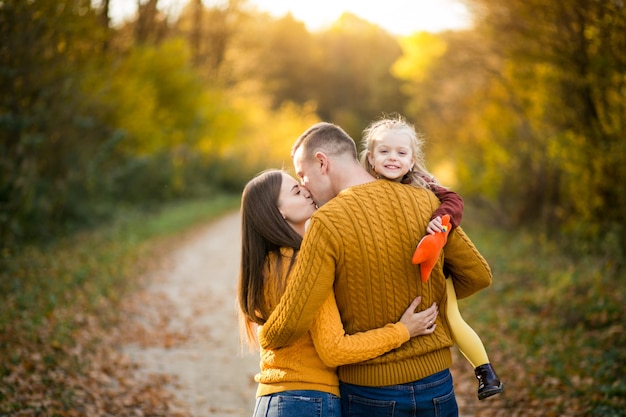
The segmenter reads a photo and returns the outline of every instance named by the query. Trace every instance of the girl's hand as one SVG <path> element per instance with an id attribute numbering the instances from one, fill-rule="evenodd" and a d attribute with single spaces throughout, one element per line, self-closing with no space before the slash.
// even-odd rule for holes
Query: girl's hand
<path id="1" fill-rule="evenodd" d="M 427 309 L 416 313 L 415 311 L 421 300 L 421 296 L 417 296 L 413 301 L 406 311 L 403 314 L 400 320 L 408 329 L 411 337 L 430 334 L 434 332 L 437 325 L 435 323 L 438 313 L 438 307 L 435 302 Z"/>
<path id="2" fill-rule="evenodd" d="M 443 231 L 443 226 L 442 221 L 440 216 L 437 216 L 436 218 L 430 221 L 426 229 L 427 233 L 432 234 Z"/>

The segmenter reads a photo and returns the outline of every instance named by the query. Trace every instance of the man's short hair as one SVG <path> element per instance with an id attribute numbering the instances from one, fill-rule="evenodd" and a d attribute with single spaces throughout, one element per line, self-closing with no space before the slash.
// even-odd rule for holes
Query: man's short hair
<path id="1" fill-rule="evenodd" d="M 303 133 L 296 141 L 291 150 L 292 159 L 298 148 L 303 147 L 303 156 L 308 159 L 314 157 L 315 153 L 322 152 L 330 156 L 350 156 L 357 160 L 357 153 L 355 141 L 341 128 L 333 123 L 321 122 L 312 126 Z"/>

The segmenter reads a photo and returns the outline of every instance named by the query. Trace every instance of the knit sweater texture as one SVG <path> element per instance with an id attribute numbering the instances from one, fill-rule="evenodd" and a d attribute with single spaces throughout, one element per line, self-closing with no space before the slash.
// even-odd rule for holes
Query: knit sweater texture
<path id="1" fill-rule="evenodd" d="M 319 209 L 312 218 L 284 295 L 280 302 L 259 333 L 259 343 L 265 348 L 277 348 L 294 343 L 310 328 L 319 309 L 333 291 L 345 331 L 350 334 L 377 328 L 398 320 L 411 301 L 418 295 L 423 298 L 417 310 L 422 310 L 437 302 L 440 311 L 445 311 L 447 299 L 444 271 L 453 279 L 457 298 L 465 298 L 490 285 L 492 277 L 489 266 L 460 226 L 452 231 L 429 280 L 425 284 L 420 281 L 419 266 L 411 264 L 411 257 L 433 213 L 440 204 L 433 192 L 389 181 L 374 181 L 346 189 Z M 453 344 L 446 315 L 441 313 L 436 320 L 437 328 L 432 334 L 415 337 L 397 349 L 370 360 L 338 367 L 339 379 L 355 385 L 374 386 L 396 385 L 418 380 L 448 368 L 451 363 L 450 348 Z"/>
<path id="2" fill-rule="evenodd" d="M 331 294 L 322 306 L 313 322 L 311 329 L 291 345 L 277 349 L 260 349 L 260 371 L 255 377 L 255 381 L 259 383 L 257 390 L 257 397 L 290 390 L 315 390 L 327 392 L 339 396 L 339 383 L 336 366 L 371 359 L 399 346 L 410 339 L 408 329 L 401 323 L 388 324 L 382 328 L 349 336 L 345 334 L 334 296 Z M 264 296 L 270 310 L 276 306 L 282 293 L 280 282 L 284 282 L 278 274 L 284 275 L 294 251 L 283 247 L 281 254 L 283 258 L 279 268 L 274 254 L 270 254 L 266 261 L 266 277 L 264 289 Z"/>

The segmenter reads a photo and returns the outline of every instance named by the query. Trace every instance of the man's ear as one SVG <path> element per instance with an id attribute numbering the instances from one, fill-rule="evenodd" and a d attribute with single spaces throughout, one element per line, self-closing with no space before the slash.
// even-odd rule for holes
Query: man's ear
<path id="1" fill-rule="evenodd" d="M 322 152 L 316 152 L 315 157 L 316 161 L 320 169 L 321 173 L 327 173 L 329 165 L 329 161 L 327 155 L 326 155 Z"/>

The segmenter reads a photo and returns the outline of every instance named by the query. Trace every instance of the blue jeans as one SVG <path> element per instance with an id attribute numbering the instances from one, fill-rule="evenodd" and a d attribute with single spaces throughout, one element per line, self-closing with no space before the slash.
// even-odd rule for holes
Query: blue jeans
<path id="1" fill-rule="evenodd" d="M 458 417 L 458 409 L 452 383 L 452 375 L 448 369 L 414 382 L 397 385 L 377 387 L 371 387 L 361 386 L 344 383 L 340 384 L 343 417 Z"/>
<path id="2" fill-rule="evenodd" d="M 292 390 L 264 396 L 257 398 L 253 417 L 341 417 L 341 403 L 338 397 L 332 394 L 320 391 L 306 390 Z"/>

